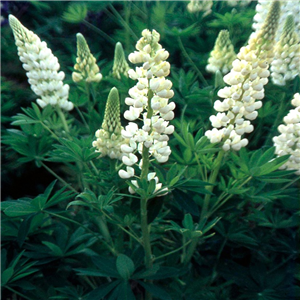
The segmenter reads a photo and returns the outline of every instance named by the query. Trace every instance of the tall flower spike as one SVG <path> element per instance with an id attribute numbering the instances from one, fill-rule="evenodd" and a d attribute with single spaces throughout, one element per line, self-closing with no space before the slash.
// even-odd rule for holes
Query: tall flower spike
<path id="1" fill-rule="evenodd" d="M 248 139 L 242 138 L 243 134 L 252 132 L 254 128 L 250 121 L 254 120 L 258 115 L 257 111 L 262 105 L 262 101 L 254 101 L 264 99 L 264 85 L 267 84 L 270 73 L 268 67 L 273 55 L 272 49 L 274 37 L 278 23 L 280 10 L 280 6 L 279 2 L 273 2 L 265 23 L 260 31 L 252 33 L 247 46 L 241 48 L 236 60 L 232 64 L 232 69 L 229 74 L 224 76 L 224 82 L 231 86 L 225 87 L 218 92 L 218 97 L 225 98 L 223 101 L 217 100 L 214 104 L 214 109 L 219 112 L 216 116 L 214 115 L 210 117 L 213 129 L 206 132 L 205 134 L 212 143 L 223 142 L 223 150 L 227 151 L 231 149 L 235 150 L 239 150 L 248 144 Z"/>
<path id="2" fill-rule="evenodd" d="M 42 42 L 38 36 L 21 24 L 19 20 L 12 15 L 9 15 L 9 23 L 14 35 L 20 61 L 23 63 L 23 67 L 27 72 L 28 81 L 34 93 L 40 97 L 36 100 L 40 107 L 43 108 L 47 105 L 58 106 L 63 109 L 69 111 L 73 109 L 73 102 L 68 101 L 69 89 L 69 85 L 62 83 L 65 76 L 64 72 L 61 71 L 58 73 L 60 66 L 56 57 L 52 53 L 51 49 L 47 48 L 46 42 Z"/>
<path id="3" fill-rule="evenodd" d="M 200 12 L 200 11 L 204 12 L 203 17 L 211 13 L 212 12 L 211 8 L 213 4 L 213 1 L 209 0 L 202 1 L 196 0 L 191 0 L 187 6 L 187 10 L 191 13 L 193 13 Z"/>
<path id="4" fill-rule="evenodd" d="M 89 47 L 84 37 L 81 33 L 76 34 L 77 40 L 77 54 L 76 63 L 74 67 L 75 71 L 72 74 L 72 78 L 74 82 L 79 82 L 83 80 L 87 82 L 100 82 L 102 78 L 102 75 L 98 66 L 97 66 L 95 57 L 91 54 Z"/>
<path id="5" fill-rule="evenodd" d="M 128 77 L 129 66 L 126 60 L 123 48 L 121 43 L 119 41 L 116 45 L 115 49 L 114 58 L 113 70 L 112 73 L 113 77 L 118 78 L 116 79 L 121 79 L 121 74 L 122 74 L 127 77 Z"/>
<path id="6" fill-rule="evenodd" d="M 236 57 L 236 53 L 234 52 L 234 48 L 230 40 L 229 36 L 229 32 L 226 30 L 221 30 L 217 38 L 215 43 L 214 48 L 211 52 L 208 60 L 208 64 L 205 69 L 209 72 L 214 73 L 218 70 L 222 72 L 223 74 L 227 74 L 230 71 L 231 65 L 233 61 Z"/>
<path id="7" fill-rule="evenodd" d="M 278 29 L 274 40 L 279 41 L 284 25 L 285 21 L 288 15 L 292 14 L 294 18 L 295 26 L 295 30 L 300 38 L 300 5 L 299 0 L 293 0 L 289 1 L 283 0 L 285 1 L 281 1 L 281 14 Z M 252 28 L 256 31 L 260 30 L 267 16 L 270 6 L 273 1 L 265 0 L 258 0 L 258 2 L 255 9 L 256 13 L 253 20 Z"/>
<path id="8" fill-rule="evenodd" d="M 286 82 L 295 78 L 300 72 L 300 49 L 299 38 L 296 32 L 295 33 L 294 19 L 292 15 L 289 15 L 286 20 L 285 24 L 280 40 L 276 45 L 274 50 L 275 52 L 275 57 L 271 65 L 271 77 L 274 84 L 282 86 L 286 84 Z"/>
<path id="9" fill-rule="evenodd" d="M 172 134 L 174 130 L 174 126 L 168 124 L 174 117 L 175 102 L 168 103 L 168 100 L 173 97 L 174 93 L 171 89 L 172 85 L 171 81 L 165 78 L 170 72 L 170 65 L 166 60 L 170 54 L 159 44 L 160 35 L 154 30 L 150 31 L 146 28 L 142 33 L 142 37 L 137 43 L 136 47 L 137 51 L 129 55 L 129 60 L 132 64 L 142 63 L 142 67 L 136 67 L 136 70 L 131 69 L 128 73 L 130 78 L 138 81 L 136 85 L 128 91 L 130 96 L 125 99 L 125 103 L 129 106 L 129 110 L 125 111 L 124 116 L 128 121 L 134 121 L 141 116 L 143 123 L 142 129 L 134 122 L 130 122 L 122 132 L 122 136 L 128 141 L 121 148 L 124 153 L 123 163 L 129 167 L 131 167 L 138 162 L 137 152 L 141 155 L 143 159 L 138 163 L 141 170 L 141 179 L 156 180 L 156 190 L 161 189 L 161 184 L 153 172 L 149 172 L 149 161 L 150 157 L 155 158 L 158 162 L 162 163 L 167 161 L 171 152 L 168 142 L 169 138 L 168 135 Z M 130 168 L 130 172 L 120 171 L 119 174 L 122 178 L 128 178 L 134 175 Z M 132 180 L 132 184 L 137 185 L 137 181 Z M 132 188 L 128 188 L 130 192 L 133 192 Z"/>
<path id="10" fill-rule="evenodd" d="M 285 116 L 283 120 L 286 125 L 282 124 L 278 126 L 278 130 L 281 134 L 273 138 L 274 145 L 276 148 L 275 153 L 278 156 L 282 156 L 287 154 L 291 155 L 289 159 L 285 164 L 280 167 L 280 169 L 295 170 L 296 175 L 300 175 L 300 94 L 296 93 L 292 101 L 292 105 L 297 108 L 290 110 L 287 116 Z"/>
<path id="11" fill-rule="evenodd" d="M 104 120 L 102 124 L 102 128 L 96 131 L 95 135 L 97 139 L 92 143 L 93 147 L 97 148 L 96 152 L 101 152 L 100 157 L 108 156 L 112 159 L 117 159 L 121 160 L 123 156 L 120 149 L 121 145 L 125 142 L 123 137 L 121 135 L 121 131 L 123 128 L 120 121 L 120 106 L 118 90 L 114 86 L 111 90 L 108 96 L 105 111 Z"/>

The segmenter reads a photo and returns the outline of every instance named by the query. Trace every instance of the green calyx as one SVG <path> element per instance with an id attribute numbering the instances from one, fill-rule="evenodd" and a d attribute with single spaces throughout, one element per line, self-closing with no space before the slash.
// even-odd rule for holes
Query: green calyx
<path id="1" fill-rule="evenodd" d="M 102 128 L 112 134 L 113 133 L 120 135 L 122 127 L 121 128 L 120 113 L 120 105 L 119 96 L 117 88 L 113 87 L 115 88 L 112 88 L 108 96 L 108 97 L 105 110 L 104 120 L 102 126 Z"/>
<path id="2" fill-rule="evenodd" d="M 121 43 L 119 41 L 116 45 L 115 49 L 114 60 L 113 69 L 112 73 L 113 77 L 118 78 L 116 79 L 121 79 L 121 74 L 122 74 L 127 77 L 128 77 L 128 70 L 130 69 L 125 57 L 124 51 Z"/>

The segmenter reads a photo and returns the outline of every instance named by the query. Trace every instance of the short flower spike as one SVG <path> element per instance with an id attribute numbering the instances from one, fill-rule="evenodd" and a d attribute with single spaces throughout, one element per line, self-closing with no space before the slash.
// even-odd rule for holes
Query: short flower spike
<path id="1" fill-rule="evenodd" d="M 98 66 L 97 66 L 95 57 L 91 54 L 89 47 L 84 37 L 81 33 L 76 34 L 77 40 L 77 54 L 76 63 L 74 67 L 75 71 L 72 74 L 72 78 L 74 82 L 79 82 L 83 80 L 87 82 L 97 82 L 101 81 L 102 77 L 102 75 Z"/>
<path id="2" fill-rule="evenodd" d="M 114 60 L 113 69 L 112 73 L 113 77 L 118 78 L 116 79 L 121 79 L 121 74 L 125 75 L 124 76 L 128 77 L 129 66 L 126 60 L 123 48 L 121 43 L 119 41 L 116 45 L 115 49 Z"/>
<path id="3" fill-rule="evenodd" d="M 120 106 L 118 90 L 114 87 L 115 88 L 112 88 L 108 96 L 108 99 L 106 105 L 104 119 L 102 126 L 103 129 L 111 133 L 120 134 L 121 132 L 120 111 Z"/>
<path id="4" fill-rule="evenodd" d="M 9 15 L 9 23 L 11 28 L 12 28 L 15 39 L 16 46 L 18 47 L 18 54 L 23 65 L 23 67 L 27 72 L 28 81 L 34 93 L 40 97 L 36 100 L 40 107 L 43 108 L 47 105 L 58 106 L 63 109 L 69 111 L 73 109 L 73 102 L 68 101 L 69 91 L 69 85 L 62 83 L 65 75 L 62 71 L 58 72 L 60 66 L 56 57 L 52 53 L 51 49 L 48 48 L 46 42 L 42 42 L 38 36 L 21 24 L 19 20 L 12 15 Z"/>
<path id="5" fill-rule="evenodd" d="M 104 120 L 102 124 L 102 128 L 96 131 L 95 135 L 97 140 L 92 143 L 93 147 L 97 148 L 96 152 L 101 152 L 100 157 L 108 156 L 112 159 L 117 159 L 121 160 L 124 155 L 121 151 L 121 145 L 125 143 L 124 139 L 121 134 L 121 131 L 123 128 L 120 121 L 120 107 L 118 90 L 114 87 L 110 91 L 106 105 Z"/>
<path id="6" fill-rule="evenodd" d="M 224 74 L 224 75 L 228 73 L 230 71 L 232 62 L 236 57 L 236 53 L 234 52 L 234 48 L 230 40 L 229 36 L 229 32 L 226 30 L 221 30 L 216 40 L 215 45 L 213 50 L 210 54 L 210 56 L 208 60 L 208 64 L 205 69 L 209 72 L 214 73 L 218 70 Z"/>

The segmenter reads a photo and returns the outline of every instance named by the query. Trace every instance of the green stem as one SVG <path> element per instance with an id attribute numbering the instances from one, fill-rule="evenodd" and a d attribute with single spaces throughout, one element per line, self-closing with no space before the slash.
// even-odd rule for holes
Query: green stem
<path id="1" fill-rule="evenodd" d="M 89 126 L 86 121 L 83 115 L 79 109 L 80 108 L 76 107 L 75 108 L 81 119 L 87 129 L 90 129 Z"/>
<path id="2" fill-rule="evenodd" d="M 134 39 L 137 40 L 138 38 L 135 33 L 134 33 L 130 27 L 125 21 L 122 17 L 114 7 L 112 4 L 109 4 L 109 6 L 115 15 L 117 21 L 119 21 L 124 27 L 126 31 L 130 32 Z"/>
<path id="3" fill-rule="evenodd" d="M 208 84 L 204 77 L 202 73 L 199 69 L 195 64 L 187 52 L 184 46 L 180 37 L 181 36 L 178 36 L 178 40 L 179 46 L 182 52 L 194 69 L 197 74 L 199 78 L 205 86 L 208 86 Z"/>
<path id="4" fill-rule="evenodd" d="M 90 163 L 96 174 L 97 175 L 99 175 L 99 171 L 93 162 L 94 161 L 90 161 Z"/>
<path id="5" fill-rule="evenodd" d="M 153 265 L 152 254 L 150 236 L 150 228 L 149 230 L 150 225 L 148 225 L 147 210 L 147 199 L 143 198 L 141 198 L 141 225 L 143 240 L 143 244 L 145 255 L 145 263 L 146 269 L 151 269 Z M 145 293 L 145 300 L 152 300 L 152 296 L 147 290 Z"/>
<path id="6" fill-rule="evenodd" d="M 116 44 L 116 41 L 104 32 L 97 27 L 85 20 L 83 20 L 82 23 L 96 32 L 109 42 L 114 45 Z"/>
<path id="7" fill-rule="evenodd" d="M 89 284 L 92 289 L 96 289 L 98 287 L 93 283 L 92 283 L 90 279 L 89 280 L 88 276 L 83 276 L 84 280 Z"/>
<path id="8" fill-rule="evenodd" d="M 282 189 L 283 190 L 287 188 L 294 183 L 300 179 L 300 177 L 296 177 L 296 178 L 284 186 Z"/>
<path id="9" fill-rule="evenodd" d="M 40 160 L 41 165 L 50 173 L 66 186 L 68 188 L 77 194 L 78 194 L 78 191 L 77 191 L 68 183 L 62 178 L 46 165 L 41 161 Z"/>
<path id="10" fill-rule="evenodd" d="M 213 167 L 214 167 L 210 174 L 208 182 L 212 184 L 206 188 L 209 192 L 213 192 L 214 185 L 216 180 L 219 173 L 220 168 L 222 164 L 222 160 L 224 155 L 224 151 L 220 150 L 217 157 Z M 210 194 L 206 194 L 204 200 L 200 218 L 199 223 L 203 222 L 205 218 L 206 220 L 210 214 L 208 212 L 209 204 L 211 196 Z M 191 245 L 188 247 L 184 263 L 187 264 L 191 259 L 194 253 L 196 248 L 199 241 L 199 237 L 192 239 Z"/>
<path id="11" fill-rule="evenodd" d="M 124 2 L 125 10 L 125 23 L 128 24 L 129 24 L 130 20 L 131 8 L 131 2 L 127 1 Z M 125 42 L 125 48 L 128 52 L 129 51 L 130 45 L 130 33 L 128 29 L 126 29 Z"/>
<path id="12" fill-rule="evenodd" d="M 4 287 L 16 294 L 24 298 L 25 299 L 32 300 L 32 299 L 19 292 L 8 286 L 6 286 Z"/>
<path id="13" fill-rule="evenodd" d="M 104 217 L 104 215 L 100 216 L 96 220 L 98 223 L 99 228 L 101 233 L 108 244 L 110 244 L 113 249 L 115 249 L 113 241 L 108 228 L 107 223 Z"/>
<path id="14" fill-rule="evenodd" d="M 229 194 L 222 202 L 218 200 L 212 208 L 211 211 L 210 211 L 208 216 L 212 215 L 215 211 L 216 211 L 222 206 L 231 198 L 235 195 L 233 194 Z M 251 180 L 252 178 L 250 175 L 246 180 L 237 187 L 237 189 L 241 188 L 243 186 Z"/>
<path id="15" fill-rule="evenodd" d="M 58 107 L 57 105 L 56 110 L 63 124 L 63 126 L 66 132 L 68 133 L 70 132 L 66 119 L 64 114 L 59 106 Z"/>
<path id="16" fill-rule="evenodd" d="M 142 242 L 139 238 L 139 237 L 129 231 L 122 226 L 123 225 L 117 224 L 118 227 L 125 232 L 130 236 L 136 240 L 139 244 L 142 244 Z M 101 212 L 107 217 L 105 218 L 111 219 L 109 220 L 114 220 L 102 210 Z"/>
<path id="17" fill-rule="evenodd" d="M 55 139 L 59 140 L 59 137 L 46 125 L 42 122 L 39 123 L 48 131 L 52 134 Z"/>
<path id="18" fill-rule="evenodd" d="M 213 283 L 214 279 L 214 275 L 216 271 L 216 269 L 218 265 L 221 254 L 222 253 L 225 246 L 228 240 L 226 239 L 228 238 L 225 238 L 219 249 L 215 263 L 213 268 L 212 275 L 212 279 L 211 284 Z"/>
<path id="19" fill-rule="evenodd" d="M 152 255 L 150 239 L 150 232 L 148 223 L 147 212 L 147 199 L 143 198 L 141 200 L 141 226 L 143 238 L 143 243 L 145 254 L 145 264 L 147 269 L 151 269 L 152 267 Z"/>
<path id="20" fill-rule="evenodd" d="M 212 184 L 206 188 L 208 191 L 212 193 L 213 192 L 214 186 L 217 176 L 218 176 L 224 154 L 224 152 L 222 149 L 218 154 L 218 156 L 217 156 L 214 169 L 212 170 L 208 182 Z M 211 196 L 210 194 L 206 194 L 204 199 L 203 206 L 201 211 L 200 222 L 206 217 L 207 217 L 208 207 L 209 207 L 209 203 Z"/>
<path id="21" fill-rule="evenodd" d="M 185 249 L 186 246 L 192 242 L 192 240 L 191 240 L 187 242 L 180 247 L 174 250 L 159 256 L 154 258 L 153 261 L 157 260 L 172 254 L 177 252 L 181 250 L 181 249 Z"/>

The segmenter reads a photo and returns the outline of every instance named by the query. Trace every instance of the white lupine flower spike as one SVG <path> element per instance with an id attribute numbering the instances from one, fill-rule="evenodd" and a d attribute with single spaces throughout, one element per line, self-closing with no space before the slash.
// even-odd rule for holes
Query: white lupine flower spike
<path id="1" fill-rule="evenodd" d="M 281 134 L 278 136 L 273 137 L 274 146 L 276 147 L 275 153 L 278 156 L 282 156 L 287 154 L 291 155 L 289 159 L 285 164 L 280 167 L 280 169 L 295 170 L 295 175 L 300 175 L 300 94 L 297 92 L 291 102 L 296 108 L 289 111 L 289 113 L 285 116 L 283 120 L 285 124 L 278 125 L 278 130 Z"/>
<path id="2" fill-rule="evenodd" d="M 218 92 L 218 96 L 225 99 L 223 101 L 217 100 L 214 104 L 214 108 L 219 114 L 209 117 L 214 130 L 208 130 L 205 134 L 212 143 L 223 142 L 222 150 L 227 151 L 232 149 L 237 151 L 248 144 L 248 140 L 243 138 L 243 134 L 252 132 L 254 128 L 251 123 L 258 115 L 257 110 L 263 105 L 260 100 L 264 98 L 264 85 L 267 84 L 270 73 L 268 70 L 269 64 L 272 60 L 273 55 L 273 42 L 278 23 L 280 11 L 280 2 L 272 2 L 268 16 L 261 30 L 257 32 L 252 33 L 247 46 L 241 48 L 236 60 L 233 61 L 230 73 L 224 76 L 224 80 L 229 86 L 225 87 Z"/>
<path id="3" fill-rule="evenodd" d="M 122 159 L 123 163 L 131 168 L 136 164 L 141 170 L 140 179 L 145 179 L 149 181 L 155 178 L 156 184 L 155 191 L 161 189 L 162 185 L 152 171 L 149 174 L 149 159 L 153 158 L 162 163 L 167 161 L 171 152 L 168 142 L 169 138 L 168 135 L 172 134 L 174 130 L 174 126 L 168 124 L 174 117 L 175 102 L 167 102 L 173 97 L 174 93 L 171 89 L 172 85 L 171 81 L 164 78 L 170 74 L 170 65 L 166 60 L 170 54 L 159 44 L 160 35 L 154 30 L 150 31 L 146 28 L 142 33 L 142 38 L 137 42 L 136 47 L 137 51 L 129 55 L 129 61 L 134 64 L 142 63 L 142 67 L 137 67 L 128 71 L 129 78 L 137 80 L 137 84 L 129 90 L 129 97 L 125 98 L 125 103 L 129 106 L 129 110 L 125 111 L 124 115 L 125 119 L 131 121 L 122 131 L 122 135 L 125 141 L 121 148 L 124 155 Z M 120 177 L 125 178 L 133 174 L 128 171 L 121 170 L 119 173 Z M 143 122 L 141 129 L 134 121 L 141 118 Z M 134 186 L 138 187 L 138 180 L 131 180 Z M 133 193 L 133 189 L 130 187 L 128 192 Z M 163 194 L 167 193 L 166 187 Z"/>
<path id="4" fill-rule="evenodd" d="M 23 67 L 27 72 L 28 81 L 33 91 L 39 97 L 36 101 L 42 109 L 47 105 L 56 106 L 68 111 L 72 110 L 74 106 L 72 102 L 68 101 L 69 91 L 69 85 L 62 83 L 65 75 L 62 71 L 58 72 L 60 67 L 58 60 L 52 53 L 51 49 L 48 48 L 46 42 L 42 42 L 38 36 L 21 24 L 19 20 L 12 15 L 9 15 L 9 23 L 14 35 L 16 45 L 18 49 L 18 54 L 23 65 Z"/>
<path id="5" fill-rule="evenodd" d="M 285 21 L 288 15 L 292 15 L 294 18 L 295 30 L 299 38 L 300 38 L 300 0 L 281 0 L 281 12 L 278 29 L 275 38 L 276 41 L 279 41 L 281 35 L 284 27 Z M 258 2 L 255 9 L 256 13 L 253 19 L 252 27 L 257 33 L 261 29 L 267 16 L 270 6 L 273 1 L 265 0 L 258 0 Z"/>
<path id="6" fill-rule="evenodd" d="M 208 64 L 206 67 L 207 72 L 216 73 L 218 70 L 224 74 L 226 74 L 230 71 L 232 62 L 236 57 L 236 53 L 234 52 L 234 48 L 230 40 L 229 36 L 229 32 L 226 30 L 221 30 L 216 40 L 214 48 L 210 54 L 210 56 L 208 60 Z"/>
<path id="7" fill-rule="evenodd" d="M 274 84 L 282 86 L 286 84 L 286 82 L 295 78 L 300 72 L 300 50 L 299 37 L 295 31 L 294 19 L 292 15 L 289 15 L 286 20 L 284 28 L 279 41 L 276 45 L 274 50 L 275 54 L 275 57 L 271 65 L 271 77 Z"/>
<path id="8" fill-rule="evenodd" d="M 100 157 L 108 156 L 112 159 L 117 159 L 121 160 L 124 155 L 121 151 L 121 146 L 125 141 L 121 134 L 122 128 L 120 120 L 120 106 L 118 90 L 114 87 L 110 91 L 106 105 L 104 120 L 102 124 L 102 128 L 96 131 L 95 135 L 97 139 L 92 143 L 93 147 L 97 148 L 96 152 L 100 152 Z"/>
<path id="9" fill-rule="evenodd" d="M 127 77 L 128 77 L 129 66 L 126 60 L 122 44 L 119 42 L 118 41 L 115 47 L 114 60 L 114 61 L 112 73 L 112 76 L 118 79 L 121 79 L 121 74 L 122 74 Z"/>
<path id="10" fill-rule="evenodd" d="M 84 37 L 81 33 L 76 34 L 77 40 L 77 54 L 76 63 L 74 67 L 75 71 L 72 74 L 72 78 L 74 82 L 86 81 L 87 82 L 100 82 L 102 78 L 102 75 L 98 66 L 96 63 L 96 59 L 95 58 L 91 53 L 88 45 Z"/>

